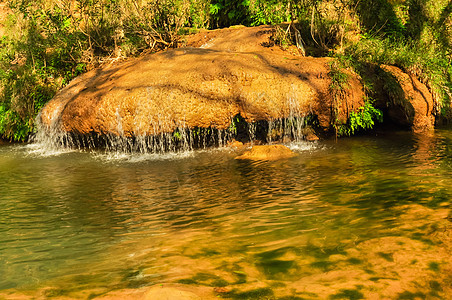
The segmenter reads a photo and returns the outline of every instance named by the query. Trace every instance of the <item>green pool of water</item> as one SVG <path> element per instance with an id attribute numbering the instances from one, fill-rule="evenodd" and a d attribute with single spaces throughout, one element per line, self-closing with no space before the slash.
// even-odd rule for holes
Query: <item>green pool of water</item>
<path id="1" fill-rule="evenodd" d="M 181 155 L 128 155 L 82 151 L 43 154 L 32 145 L 0 145 L 0 298 L 40 295 L 45 298 L 93 298 L 116 291 L 166 284 L 191 288 L 208 287 L 212 297 L 235 299 L 364 299 L 374 295 L 384 298 L 414 299 L 419 296 L 441 299 L 448 291 L 450 258 L 446 244 L 452 195 L 452 130 L 438 130 L 428 136 L 403 132 L 295 145 L 290 146 L 300 155 L 290 159 L 267 162 L 235 161 L 238 151 L 227 149 L 194 152 Z"/>

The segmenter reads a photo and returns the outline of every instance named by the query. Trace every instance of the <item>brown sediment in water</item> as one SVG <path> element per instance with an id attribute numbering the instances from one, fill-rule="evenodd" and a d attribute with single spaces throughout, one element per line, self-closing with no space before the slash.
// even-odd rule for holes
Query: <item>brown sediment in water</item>
<path id="1" fill-rule="evenodd" d="M 283 273 L 266 273 L 266 264 L 262 265 L 251 257 L 239 259 L 235 258 L 222 262 L 223 268 L 219 268 L 213 257 L 196 257 L 200 249 L 185 249 L 177 259 L 179 263 L 177 268 L 170 270 L 176 281 L 187 283 L 183 286 L 196 294 L 199 286 L 208 287 L 202 295 L 198 294 L 202 299 L 227 298 L 242 299 L 248 295 L 258 295 L 269 298 L 296 296 L 308 299 L 325 299 L 329 297 L 351 296 L 366 299 L 396 299 L 407 296 L 420 297 L 438 297 L 445 300 L 451 292 L 450 281 L 452 272 L 450 256 L 450 241 L 451 223 L 444 218 L 449 214 L 448 210 L 432 210 L 419 205 L 407 205 L 399 208 L 401 213 L 398 225 L 394 230 L 406 230 L 412 233 L 412 237 L 390 235 L 361 242 L 346 247 L 338 254 L 327 255 L 319 260 L 308 257 L 302 257 L 294 250 L 289 249 L 276 258 L 279 263 L 288 266 Z M 305 237 L 299 244 L 310 243 Z M 319 249 L 328 245 L 319 244 Z"/>
<path id="2" fill-rule="evenodd" d="M 397 299 L 407 297 L 448 299 L 452 292 L 450 284 L 452 269 L 450 256 L 451 246 L 451 222 L 447 220 L 450 212 L 447 208 L 434 210 L 418 205 L 406 205 L 395 208 L 401 212 L 395 227 L 383 236 L 363 241 L 343 241 L 342 246 L 317 239 L 313 240 L 308 235 L 300 236 L 298 240 L 272 242 L 275 248 L 269 262 L 280 265 L 283 269 L 276 269 L 265 261 L 261 253 L 243 253 L 239 255 L 220 256 L 216 251 L 232 251 L 221 245 L 202 245 L 195 242 L 210 233 L 197 230 L 185 230 L 168 242 L 163 235 L 159 240 L 159 244 L 166 249 L 165 255 L 157 256 L 148 249 L 149 241 L 143 240 L 142 247 L 134 250 L 140 262 L 157 259 L 160 268 L 151 267 L 142 271 L 141 277 L 152 276 L 156 272 L 166 275 L 162 277 L 156 277 L 153 285 L 149 287 L 132 288 L 122 287 L 120 280 L 115 290 L 104 288 L 81 290 L 67 282 L 60 287 L 56 286 L 21 294 L 13 291 L 0 293 L 0 297 L 7 299 L 78 299 L 86 298 L 97 299 L 157 299 L 157 295 L 180 295 L 180 299 L 216 299 L 220 298 L 245 299 L 252 297 L 256 299 L 275 299 L 283 297 L 299 297 L 305 299 L 351 298 L 356 299 Z M 295 244 L 308 245 L 317 252 L 314 256 L 301 255 L 294 247 L 287 246 Z M 136 245 L 124 243 L 110 250 L 120 251 Z M 189 249 L 183 241 L 191 240 Z M 401 231 L 407 233 L 403 236 L 399 235 Z"/>

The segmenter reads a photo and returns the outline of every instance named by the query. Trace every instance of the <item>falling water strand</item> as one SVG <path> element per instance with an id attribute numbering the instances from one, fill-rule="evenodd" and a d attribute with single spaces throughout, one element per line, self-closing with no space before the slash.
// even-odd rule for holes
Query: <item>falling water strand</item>
<path id="1" fill-rule="evenodd" d="M 257 127 L 256 122 L 253 122 L 248 124 L 248 133 L 249 139 L 252 145 L 253 143 L 254 145 L 254 141 L 256 138 L 256 129 Z"/>
<path id="2" fill-rule="evenodd" d="M 299 142 L 303 140 L 304 136 L 305 120 L 305 116 L 303 113 L 294 97 L 288 97 L 286 104 L 286 108 L 289 114 L 284 118 L 276 118 L 268 120 L 267 142 L 270 144 L 275 141 L 279 141 L 286 142 L 292 141 Z"/>
<path id="3" fill-rule="evenodd" d="M 136 114 L 133 124 L 133 132 L 125 132 L 123 111 L 121 107 L 116 107 L 114 121 L 108 134 L 75 134 L 66 132 L 63 128 L 61 120 L 62 105 L 55 108 L 46 125 L 41 120 L 41 113 L 36 119 L 37 131 L 33 139 L 35 145 L 48 152 L 75 149 L 102 149 L 110 153 L 140 153 L 144 154 L 172 152 L 176 153 L 193 151 L 195 149 L 216 146 L 223 147 L 239 135 L 237 131 L 237 124 L 233 123 L 237 116 L 231 116 L 231 128 L 220 130 L 212 127 L 206 128 L 190 128 L 184 119 L 175 123 L 173 116 L 162 113 L 153 118 L 145 120 Z M 267 140 L 269 144 L 276 141 L 301 141 L 303 137 L 304 118 L 301 114 L 297 102 L 292 97 L 288 97 L 286 107 L 288 114 L 285 118 L 268 119 Z M 252 122 L 243 127 L 245 131 L 240 134 L 253 143 L 258 135 L 257 130 L 263 126 L 257 122 Z"/>
<path id="4" fill-rule="evenodd" d="M 63 130 L 60 121 L 60 113 L 62 109 L 62 104 L 61 106 L 56 107 L 52 113 L 47 124 L 44 124 L 41 120 L 41 111 L 38 115 L 35 120 L 36 130 L 35 134 L 31 138 L 32 143 L 30 145 L 32 152 L 37 152 L 43 155 L 50 155 L 66 151 L 71 148 L 80 146 L 80 143 L 74 143 L 73 137 L 70 134 Z"/>

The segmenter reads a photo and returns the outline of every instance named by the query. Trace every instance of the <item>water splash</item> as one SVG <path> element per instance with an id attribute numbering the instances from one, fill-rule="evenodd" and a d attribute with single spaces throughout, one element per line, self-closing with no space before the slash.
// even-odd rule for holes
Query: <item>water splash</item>
<path id="1" fill-rule="evenodd" d="M 125 117 L 121 107 L 117 107 L 114 113 L 115 118 L 108 134 L 99 134 L 95 133 L 81 134 L 66 132 L 63 128 L 61 120 L 62 106 L 56 107 L 46 123 L 42 122 L 40 113 L 36 119 L 37 131 L 30 146 L 31 152 L 43 155 L 56 155 L 76 150 L 103 151 L 114 157 L 120 158 L 124 154 L 160 154 L 173 153 L 178 154 L 190 152 L 197 149 L 205 149 L 213 147 L 226 147 L 233 139 L 253 144 L 256 139 L 268 143 L 281 142 L 285 143 L 303 141 L 305 134 L 306 119 L 294 98 L 288 97 L 285 109 L 287 117 L 257 121 L 249 123 L 239 114 L 231 117 L 231 126 L 226 129 L 218 129 L 212 126 L 207 128 L 198 127 L 190 128 L 183 117 L 181 121 L 175 121 L 167 112 L 157 116 L 158 119 L 144 120 L 138 112 L 133 119 L 134 132 L 125 132 L 124 127 Z M 148 124 L 152 124 L 149 130 Z"/>
<path id="2" fill-rule="evenodd" d="M 41 156 L 53 156 L 74 151 L 74 145 L 81 143 L 78 141 L 74 141 L 70 134 L 66 132 L 62 129 L 60 119 L 63 106 L 59 105 L 53 110 L 52 114 L 48 117 L 49 122 L 47 125 L 42 122 L 41 110 L 36 118 L 35 123 L 37 129 L 35 133 L 31 138 L 31 143 L 27 145 L 30 154 L 35 154 Z"/>

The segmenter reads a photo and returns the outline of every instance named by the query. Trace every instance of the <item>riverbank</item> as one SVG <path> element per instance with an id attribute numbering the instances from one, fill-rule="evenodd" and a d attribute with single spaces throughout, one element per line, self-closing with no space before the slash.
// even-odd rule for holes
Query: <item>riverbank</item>
<path id="1" fill-rule="evenodd" d="M 5 35 L 1 40 L 0 67 L 7 72 L 0 72 L 0 136 L 13 140 L 26 141 L 36 130 L 34 120 L 42 107 L 62 88 L 79 75 L 99 68 L 101 74 L 107 65 L 154 52 L 188 46 L 210 48 L 209 41 L 215 39 L 214 46 L 230 44 L 221 51 L 242 54 L 235 62 L 254 63 L 252 48 L 247 55 L 238 30 L 237 37 L 225 33 L 241 28 L 229 26 L 238 24 L 249 25 L 273 24 L 271 37 L 259 47 L 285 50 L 288 56 L 302 54 L 308 57 L 329 58 L 328 66 L 331 82 L 327 96 L 332 97 L 329 133 L 335 136 L 351 135 L 374 126 L 375 122 L 381 120 L 381 114 L 415 130 L 424 130 L 432 127 L 432 116 L 441 122 L 451 116 L 452 69 L 450 63 L 451 36 L 448 29 L 452 21 L 447 0 L 434 5 L 426 4 L 423 8 L 410 2 L 378 3 L 381 14 L 375 15 L 373 8 L 357 3 L 323 0 L 313 5 L 308 2 L 293 5 L 286 1 L 248 1 L 237 7 L 204 0 L 196 0 L 182 3 L 145 1 L 141 3 L 126 0 L 113 7 L 105 7 L 100 2 L 86 3 L 82 6 L 71 5 L 63 6 L 58 2 L 42 0 L 30 4 L 21 1 L 5 1 L 0 8 L 0 24 Z M 361 77 L 361 88 L 365 94 L 364 105 L 344 109 L 347 86 L 354 90 L 355 84 L 348 79 Z M 190 88 L 197 93 L 204 88 L 205 93 L 229 97 L 202 87 L 181 84 L 183 88 Z M 238 84 L 232 77 L 222 82 L 226 88 L 237 91 Z M 184 33 L 199 32 L 192 45 Z M 279 64 L 281 77 L 287 64 Z M 300 81 L 309 84 L 301 71 Z M 115 128 L 106 128 L 106 133 L 115 132 Z M 217 70 L 228 70 L 221 65 L 216 65 Z M 196 78 L 202 86 L 206 78 Z M 206 31 L 202 28 L 224 28 Z M 318 92 L 323 87 L 311 87 Z M 380 27 L 378 36 L 373 31 Z M 177 60 L 182 66 L 187 61 Z M 323 116 L 318 115 L 321 124 Z M 94 126 L 93 132 L 100 130 Z"/>

